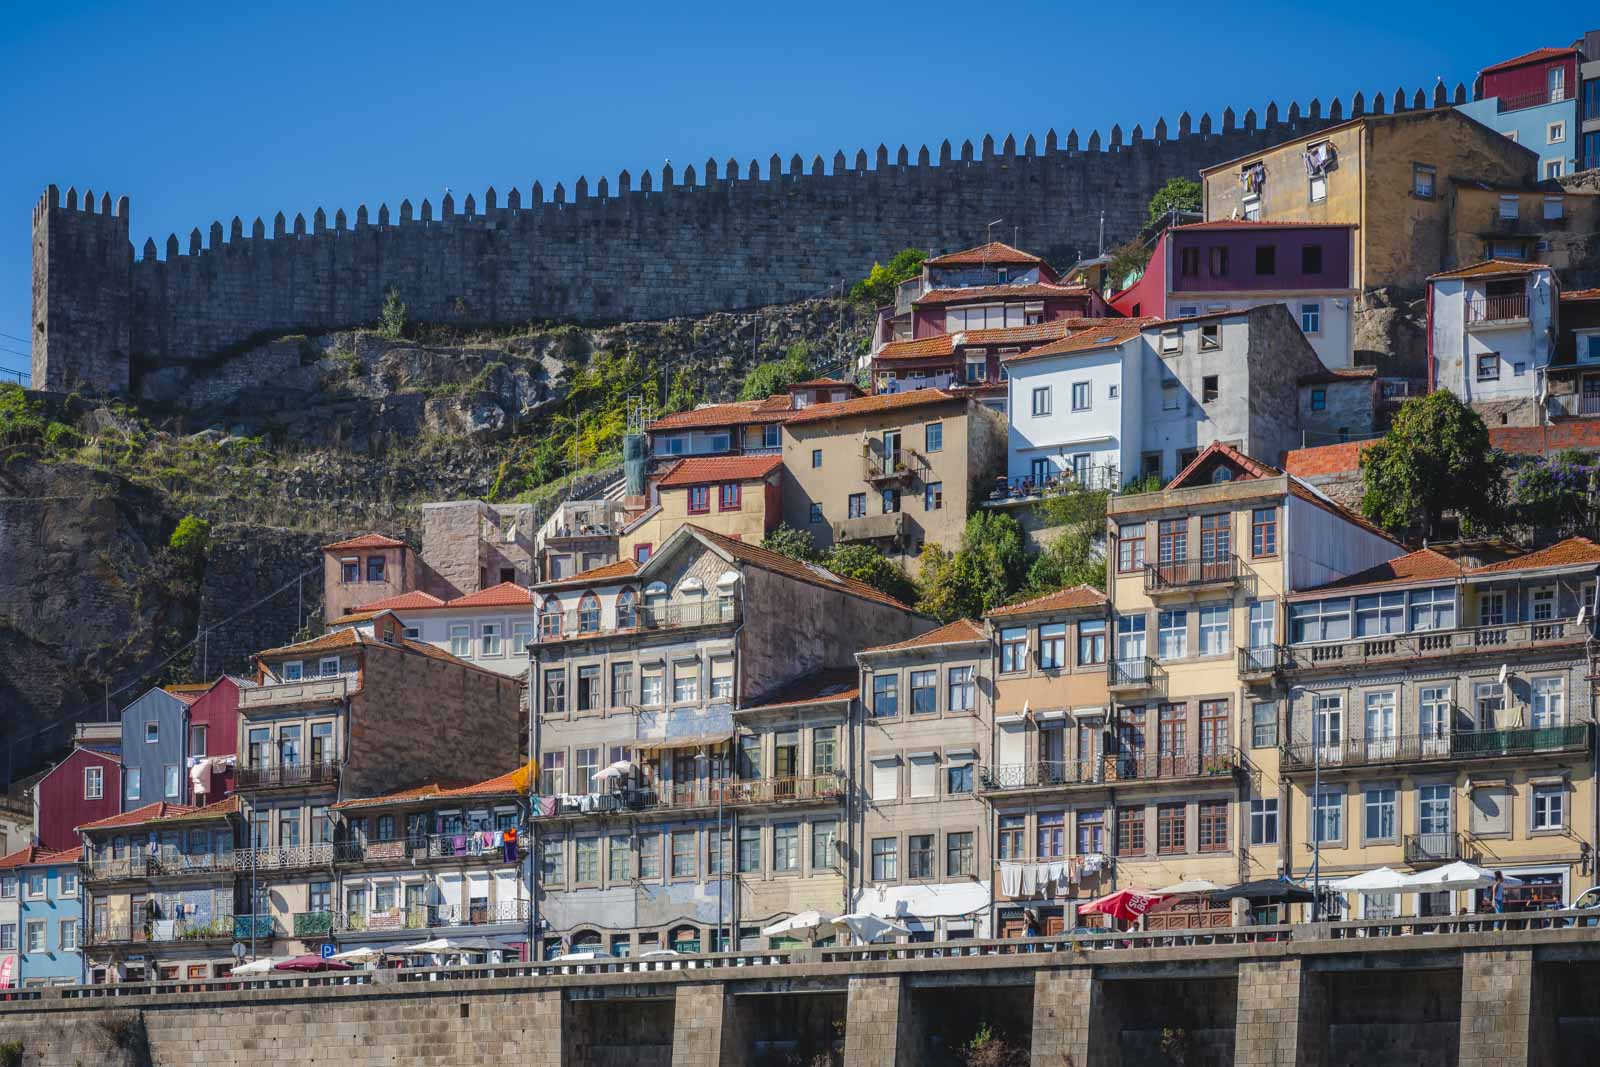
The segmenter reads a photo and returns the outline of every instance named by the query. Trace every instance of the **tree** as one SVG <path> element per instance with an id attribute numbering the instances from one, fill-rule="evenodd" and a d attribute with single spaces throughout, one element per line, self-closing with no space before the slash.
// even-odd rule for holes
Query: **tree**
<path id="1" fill-rule="evenodd" d="M 1070 485 L 1049 495 L 1037 506 L 1043 511 L 1044 527 L 1058 529 L 1057 533 L 1034 558 L 1028 569 L 1026 595 L 1035 596 L 1078 585 L 1089 585 L 1104 590 L 1105 569 L 1102 551 L 1107 493 L 1103 490 L 1092 490 L 1076 485 Z"/>
<path id="2" fill-rule="evenodd" d="M 965 617 L 976 617 L 1006 602 L 1022 583 L 1028 568 L 1023 533 L 1018 521 L 1008 513 L 984 510 L 969 517 L 958 550 L 953 554 L 938 545 L 924 548 L 922 568 L 922 596 L 917 608 L 945 622 Z"/>
<path id="3" fill-rule="evenodd" d="M 169 540 L 169 549 L 177 556 L 185 561 L 192 567 L 198 568 L 206 553 L 209 542 L 210 526 L 208 522 L 190 514 L 184 516 L 177 524 Z"/>
<path id="4" fill-rule="evenodd" d="M 1113 249 L 1110 254 L 1111 259 L 1107 266 L 1107 278 L 1113 289 L 1122 289 L 1131 285 L 1142 274 L 1152 254 L 1152 249 L 1135 239 Z"/>
<path id="5" fill-rule="evenodd" d="M 398 289 L 391 287 L 387 292 L 381 309 L 379 334 L 389 340 L 397 340 L 401 338 L 405 330 L 407 319 L 407 306 L 401 299 Z"/>
<path id="6" fill-rule="evenodd" d="M 1203 188 L 1196 180 L 1180 176 L 1171 178 L 1152 197 L 1148 206 L 1147 225 L 1154 225 L 1160 222 L 1173 211 L 1199 212 L 1202 206 Z"/>
<path id="7" fill-rule="evenodd" d="M 896 254 L 886 266 L 875 262 L 867 277 L 853 286 L 849 294 L 852 301 L 876 307 L 893 302 L 896 288 L 899 284 L 920 274 L 927 253 L 921 249 L 907 248 Z"/>
<path id="8" fill-rule="evenodd" d="M 985 1023 L 980 1025 L 970 1040 L 958 1050 L 957 1055 L 964 1067 L 1025 1067 L 1030 1061 L 1030 1053 L 1024 1048 L 1005 1039 Z"/>
<path id="9" fill-rule="evenodd" d="M 823 563 L 828 570 L 842 577 L 860 581 L 907 604 L 915 603 L 918 596 L 917 586 L 901 567 L 894 563 L 872 546 L 860 543 L 836 546 L 829 552 Z"/>
<path id="10" fill-rule="evenodd" d="M 1518 465 L 1510 478 L 1511 512 L 1516 524 L 1551 531 L 1560 536 L 1590 532 L 1594 526 L 1592 501 L 1594 497 L 1596 468 L 1587 463 L 1584 453 L 1569 450 L 1541 459 L 1533 459 Z"/>
<path id="11" fill-rule="evenodd" d="M 1364 489 L 1361 512 L 1370 520 L 1394 534 L 1416 529 L 1426 536 L 1436 536 L 1446 511 L 1456 512 L 1467 530 L 1480 532 L 1498 529 L 1505 512 L 1504 457 L 1491 447 L 1487 429 L 1480 417 L 1451 393 L 1443 390 L 1405 401 L 1384 438 L 1362 451 L 1360 465 Z"/>
<path id="12" fill-rule="evenodd" d="M 743 382 L 739 396 L 740 400 L 759 400 L 784 391 L 793 383 L 805 380 L 812 376 L 811 353 L 809 345 L 802 341 L 791 345 L 780 360 L 761 363 L 751 369 Z"/>
<path id="13" fill-rule="evenodd" d="M 762 548 L 805 562 L 815 562 L 818 557 L 812 539 L 809 535 L 786 524 L 781 524 L 766 535 L 762 542 Z"/>

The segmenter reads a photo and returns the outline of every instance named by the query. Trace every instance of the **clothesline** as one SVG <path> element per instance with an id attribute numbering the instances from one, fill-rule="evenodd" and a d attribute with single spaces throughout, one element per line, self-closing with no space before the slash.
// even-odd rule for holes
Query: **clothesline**
<path id="1" fill-rule="evenodd" d="M 1002 861 L 999 865 L 1002 893 L 1012 898 L 1059 894 L 1083 880 L 1097 875 L 1108 866 L 1108 858 L 1102 853 L 1092 853 L 1068 859 L 1027 862 Z"/>

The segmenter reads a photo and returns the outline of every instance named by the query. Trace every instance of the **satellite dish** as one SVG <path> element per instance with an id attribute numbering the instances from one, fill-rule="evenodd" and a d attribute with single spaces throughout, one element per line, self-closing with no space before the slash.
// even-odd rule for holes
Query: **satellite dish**
<path id="1" fill-rule="evenodd" d="M 1497 677 L 1499 683 L 1503 686 L 1506 682 L 1508 675 L 1508 668 L 1506 664 L 1502 664 L 1499 669 Z"/>

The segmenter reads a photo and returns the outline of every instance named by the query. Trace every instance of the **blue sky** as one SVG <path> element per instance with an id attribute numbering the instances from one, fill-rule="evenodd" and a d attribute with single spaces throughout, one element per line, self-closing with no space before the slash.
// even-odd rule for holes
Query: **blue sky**
<path id="1" fill-rule="evenodd" d="M 1211 111 L 1331 97 L 1470 80 L 1477 68 L 1538 46 L 1568 44 L 1584 31 L 1578 5 L 1543 5 L 1506 19 L 1503 4 L 1464 0 L 1428 15 L 1384 3 L 1269 2 L 1199 15 L 1192 4 L 1161 1 L 1135 6 L 1015 1 L 999 9 L 980 4 L 634 5 L 371 5 L 280 1 L 261 5 L 13 4 L 0 43 L 0 367 L 25 368 L 30 311 L 30 210 L 47 182 L 130 196 L 133 244 L 232 220 L 335 209 L 458 193 L 564 182 L 650 168 L 719 159 L 823 154 L 962 139 L 1101 128 Z"/>

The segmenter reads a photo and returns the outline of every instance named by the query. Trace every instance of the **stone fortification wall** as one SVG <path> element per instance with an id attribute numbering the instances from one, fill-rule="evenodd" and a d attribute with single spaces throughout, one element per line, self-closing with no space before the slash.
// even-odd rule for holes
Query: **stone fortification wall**
<path id="1" fill-rule="evenodd" d="M 177 364 L 203 362 L 275 333 L 324 331 L 375 321 L 391 288 L 406 302 L 412 321 L 497 326 L 552 318 L 597 322 L 655 319 L 790 302 L 835 290 L 907 244 L 945 251 L 981 242 L 989 222 L 1002 218 L 1001 235 L 1063 264 L 1098 247 L 1102 217 L 1108 243 L 1127 237 L 1143 226 L 1146 201 L 1167 180 L 1345 119 L 1345 106 L 1310 105 L 1223 113 L 1220 123 L 1183 114 L 1175 124 L 1078 136 L 971 141 L 912 152 L 905 146 L 825 159 L 770 156 L 763 176 L 759 163 L 715 162 L 597 180 L 511 190 L 431 201 L 311 214 L 245 224 L 240 218 L 167 238 L 163 257 L 150 239 L 136 258 L 128 239 L 128 203 L 49 188 L 34 209 L 34 384 L 36 388 L 124 390 L 131 378 Z M 1347 117 L 1369 110 L 1358 92 Z M 1408 107 L 1406 93 L 1396 90 L 1393 107 Z M 1408 106 L 1429 104 L 1419 89 Z M 1432 102 L 1447 103 L 1442 83 Z"/>

